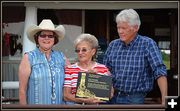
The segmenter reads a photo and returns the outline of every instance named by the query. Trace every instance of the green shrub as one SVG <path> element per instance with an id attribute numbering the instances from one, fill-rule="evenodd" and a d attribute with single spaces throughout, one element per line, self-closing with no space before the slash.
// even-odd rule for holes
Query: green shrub
<path id="1" fill-rule="evenodd" d="M 169 68 L 170 70 L 170 55 L 165 53 L 166 52 L 161 52 L 162 54 L 163 63 L 164 63 L 168 71 Z"/>

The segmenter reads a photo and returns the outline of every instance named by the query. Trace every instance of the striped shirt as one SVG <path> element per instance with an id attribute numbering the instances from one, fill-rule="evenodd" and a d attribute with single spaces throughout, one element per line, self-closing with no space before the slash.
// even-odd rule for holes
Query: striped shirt
<path id="1" fill-rule="evenodd" d="M 144 36 L 138 35 L 133 39 L 135 40 L 132 41 L 127 45 L 119 39 L 113 40 L 109 45 L 106 52 L 104 57 L 103 62 L 109 69 L 112 75 L 113 85 L 114 88 L 123 91 L 127 93 L 144 93 L 149 92 L 151 89 L 152 91 L 154 79 L 156 79 L 161 76 L 166 76 L 167 74 L 165 65 L 163 63 L 161 53 L 155 42 L 150 38 Z"/>
<path id="2" fill-rule="evenodd" d="M 72 94 L 75 94 L 76 93 L 76 89 L 78 74 L 78 72 L 83 71 L 83 72 L 85 71 L 89 71 L 86 69 L 82 69 L 84 68 L 79 67 L 77 63 L 73 64 L 65 68 L 65 76 L 64 87 L 71 87 L 72 91 Z M 108 70 L 105 66 L 106 65 L 101 64 L 96 62 L 92 69 L 96 70 L 98 74 L 106 75 L 110 75 L 109 71 Z"/>

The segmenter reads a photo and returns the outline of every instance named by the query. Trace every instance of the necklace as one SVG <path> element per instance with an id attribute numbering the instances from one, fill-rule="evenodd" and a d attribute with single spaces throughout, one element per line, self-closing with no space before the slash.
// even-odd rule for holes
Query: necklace
<path id="1" fill-rule="evenodd" d="M 55 63 L 50 63 L 53 61 L 48 61 L 46 57 L 46 60 L 48 64 L 50 77 L 52 78 L 50 78 L 51 88 L 51 96 L 52 104 L 55 104 L 56 97 L 55 88 L 55 84 L 56 86 L 55 81 L 55 73 L 52 69 L 51 71 L 52 65 L 53 64 Z"/>

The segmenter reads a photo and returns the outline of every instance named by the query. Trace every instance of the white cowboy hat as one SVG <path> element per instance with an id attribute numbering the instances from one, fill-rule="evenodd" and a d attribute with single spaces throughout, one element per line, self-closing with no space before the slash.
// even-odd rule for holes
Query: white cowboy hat
<path id="1" fill-rule="evenodd" d="M 46 19 L 42 20 L 42 22 L 38 25 L 40 26 L 34 25 L 30 26 L 27 30 L 27 34 L 29 39 L 30 40 L 35 43 L 34 36 L 37 32 L 44 30 L 47 30 L 52 31 L 56 34 L 58 39 L 59 39 L 59 42 L 63 37 L 64 39 L 65 31 L 65 30 L 63 26 L 61 25 L 60 25 L 55 28 L 55 26 L 54 25 L 50 19 Z"/>

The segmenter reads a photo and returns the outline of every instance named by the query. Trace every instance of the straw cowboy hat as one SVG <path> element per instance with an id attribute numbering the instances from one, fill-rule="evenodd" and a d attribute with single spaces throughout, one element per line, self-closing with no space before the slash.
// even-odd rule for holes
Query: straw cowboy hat
<path id="1" fill-rule="evenodd" d="M 29 39 L 30 40 L 35 43 L 34 36 L 37 32 L 45 30 L 53 31 L 57 36 L 58 40 L 62 40 L 60 39 L 64 38 L 65 32 L 65 30 L 63 26 L 61 25 L 60 25 L 55 28 L 55 27 L 51 20 L 49 19 L 46 19 L 42 20 L 42 22 L 38 25 L 40 26 L 34 25 L 30 26 L 27 30 L 27 34 Z"/>

